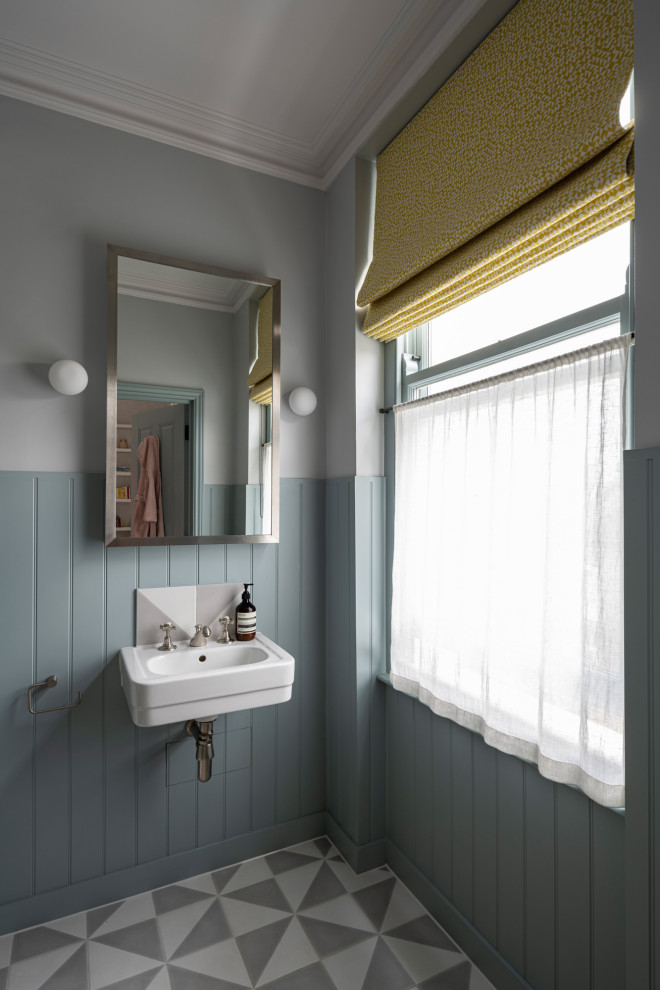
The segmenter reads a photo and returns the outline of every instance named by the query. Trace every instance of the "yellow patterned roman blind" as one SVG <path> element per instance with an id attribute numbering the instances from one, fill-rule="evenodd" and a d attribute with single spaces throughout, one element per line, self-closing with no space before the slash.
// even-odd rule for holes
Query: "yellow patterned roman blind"
<path id="1" fill-rule="evenodd" d="M 272 343 L 273 321 L 273 291 L 271 287 L 259 301 L 259 307 L 257 331 L 257 359 L 248 376 L 247 383 L 250 388 L 249 399 L 263 405 L 272 404 Z"/>
<path id="2" fill-rule="evenodd" d="M 369 306 L 363 332 L 386 341 L 632 217 L 634 208 L 632 132 L 619 122 L 619 106 L 633 68 L 632 0 L 521 0 L 378 158 L 378 168 L 373 259 L 358 296 L 358 305 Z"/>

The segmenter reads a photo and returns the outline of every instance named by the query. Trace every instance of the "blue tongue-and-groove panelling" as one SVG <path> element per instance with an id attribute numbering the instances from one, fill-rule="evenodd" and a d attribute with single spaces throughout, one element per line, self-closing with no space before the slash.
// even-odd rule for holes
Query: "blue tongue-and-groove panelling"
<path id="1" fill-rule="evenodd" d="M 204 849 L 233 860 L 257 854 L 260 841 L 283 845 L 293 836 L 322 833 L 325 796 L 324 541 L 325 482 L 287 479 L 281 483 L 281 540 L 279 544 L 126 548 L 105 549 L 103 543 L 104 477 L 92 474 L 0 472 L 0 594 L 3 640 L 0 687 L 0 795 L 0 931 L 11 930 L 78 909 L 88 902 L 110 900 L 140 888 L 205 869 Z M 131 721 L 119 677 L 117 650 L 135 641 L 135 588 L 214 583 L 252 581 L 259 628 L 296 657 L 296 675 L 291 702 L 229 715 L 216 723 L 216 759 L 211 782 L 197 783 L 194 747 L 180 724 L 139 730 Z M 25 699 L 28 686 L 53 674 L 58 676 L 58 687 L 38 693 L 38 707 L 66 704 L 82 691 L 83 703 L 70 711 L 31 716 Z M 177 855 L 190 854 L 185 868 Z"/>

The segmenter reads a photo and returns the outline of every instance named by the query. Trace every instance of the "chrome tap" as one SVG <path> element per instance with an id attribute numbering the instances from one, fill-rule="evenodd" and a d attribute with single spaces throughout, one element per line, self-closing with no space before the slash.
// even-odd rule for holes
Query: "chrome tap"
<path id="1" fill-rule="evenodd" d="M 171 642 L 171 633 L 176 627 L 173 623 L 169 622 L 160 625 L 160 629 L 164 632 L 164 641 L 162 646 L 158 647 L 158 651 L 172 651 L 178 648 L 175 644 Z"/>
<path id="2" fill-rule="evenodd" d="M 228 629 L 229 625 L 233 625 L 234 621 L 228 616 L 219 619 L 220 625 L 224 627 L 218 640 L 219 644 L 229 644 L 233 642 L 229 634 Z"/>
<path id="3" fill-rule="evenodd" d="M 189 647 L 204 647 L 207 643 L 207 637 L 211 636 L 211 631 L 209 627 L 201 624 L 195 624 L 195 633 L 189 643 Z"/>

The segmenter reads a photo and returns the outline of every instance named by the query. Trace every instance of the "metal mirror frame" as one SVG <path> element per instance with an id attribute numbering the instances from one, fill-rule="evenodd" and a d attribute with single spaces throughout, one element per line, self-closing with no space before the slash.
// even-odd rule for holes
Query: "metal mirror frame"
<path id="1" fill-rule="evenodd" d="M 125 247 L 107 244 L 107 307 L 108 315 L 107 338 L 107 400 L 105 518 L 105 543 L 106 547 L 165 546 L 248 543 L 278 543 L 279 538 L 280 467 L 279 460 L 280 410 L 280 339 L 281 283 L 279 279 L 237 271 Z M 117 415 L 117 357 L 118 335 L 117 317 L 118 263 L 120 257 L 155 263 L 221 277 L 241 280 L 273 288 L 272 349 L 272 372 L 273 388 L 272 411 L 272 450 L 271 533 L 258 535 L 234 535 L 138 538 L 130 536 L 117 538 L 115 497 L 117 456 L 116 445 Z"/>

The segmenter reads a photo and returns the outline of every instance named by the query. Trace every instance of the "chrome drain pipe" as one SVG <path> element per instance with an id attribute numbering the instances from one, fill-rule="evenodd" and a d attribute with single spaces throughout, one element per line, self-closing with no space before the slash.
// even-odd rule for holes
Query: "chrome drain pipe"
<path id="1" fill-rule="evenodd" d="M 202 721 L 190 720 L 185 725 L 186 733 L 196 739 L 196 756 L 198 767 L 198 781 L 207 782 L 211 779 L 212 763 L 214 752 L 212 739 L 213 733 L 213 720 Z"/>

